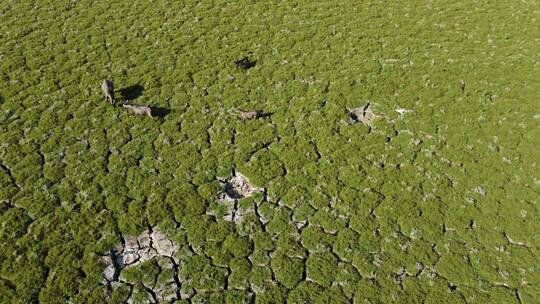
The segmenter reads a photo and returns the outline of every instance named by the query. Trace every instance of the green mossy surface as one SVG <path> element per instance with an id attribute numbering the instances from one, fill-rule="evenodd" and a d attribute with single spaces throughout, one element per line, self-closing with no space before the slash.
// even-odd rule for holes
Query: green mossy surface
<path id="1" fill-rule="evenodd" d="M 540 46 L 538 42 L 540 11 L 536 1 L 383 2 L 333 1 L 120 1 L 0 1 L 0 303 L 93 303 L 154 302 L 148 291 L 177 275 L 184 303 L 536 303 L 540 296 L 539 253 L 540 143 Z M 157 258 L 122 270 L 120 287 L 110 290 L 103 282 L 101 257 L 129 236 L 136 236 L 150 227 L 158 226 L 179 248 L 174 254 L 178 269 L 161 267 Z M 123 89 L 139 84 L 143 89 L 133 102 L 171 110 L 162 118 L 135 117 L 105 102 L 99 86 L 104 79 L 113 79 L 119 100 Z M 261 192 L 228 205 L 217 201 L 224 188 L 219 181 L 235 172 L 242 172 Z M 368 125 L 352 122 L 347 109 L 363 107 L 369 103 L 377 117 Z M 239 120 L 234 109 L 263 111 L 269 115 L 255 120 Z M 247 56 L 257 63 L 247 71 L 236 67 L 234 61 Z M 224 220 L 233 208 L 234 219 Z"/>

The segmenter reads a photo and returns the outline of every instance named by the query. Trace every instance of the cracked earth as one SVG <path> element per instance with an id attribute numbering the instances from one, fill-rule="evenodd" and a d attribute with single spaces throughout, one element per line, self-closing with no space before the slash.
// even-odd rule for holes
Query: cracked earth
<path id="1" fill-rule="evenodd" d="M 534 1 L 391 3 L 347 1 L 306 2 L 154 1 L 150 2 L 32 1 L 0 1 L 0 266 L 0 303 L 524 303 L 536 303 L 540 297 L 539 256 L 540 115 L 538 109 L 540 63 L 537 39 L 539 12 Z M 164 113 L 153 119 L 131 116 L 105 102 L 99 87 L 103 79 L 113 79 L 117 95 Z M 237 109 L 260 114 L 239 115 Z"/>

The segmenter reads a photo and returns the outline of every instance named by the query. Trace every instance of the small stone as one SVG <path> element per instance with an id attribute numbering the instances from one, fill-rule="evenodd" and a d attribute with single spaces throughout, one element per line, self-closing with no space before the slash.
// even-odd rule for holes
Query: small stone
<path id="1" fill-rule="evenodd" d="M 303 220 L 305 221 L 297 221 L 295 224 L 297 228 L 297 229 L 301 229 L 302 228 L 306 225 L 307 221 Z"/>

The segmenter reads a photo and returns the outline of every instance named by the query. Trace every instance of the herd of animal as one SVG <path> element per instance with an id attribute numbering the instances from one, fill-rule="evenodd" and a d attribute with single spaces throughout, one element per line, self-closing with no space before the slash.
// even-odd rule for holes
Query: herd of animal
<path id="1" fill-rule="evenodd" d="M 152 113 L 152 108 L 148 106 L 137 104 L 131 104 L 124 102 L 122 105 L 123 108 L 134 114 L 143 116 L 154 117 Z M 106 100 L 114 107 L 116 101 L 114 93 L 114 86 L 112 80 L 104 80 L 102 83 L 101 88 L 105 96 Z M 264 117 L 267 115 L 260 111 L 246 111 L 236 110 L 238 116 L 242 119 L 254 119 Z M 254 66 L 255 62 L 250 60 L 246 57 L 234 62 L 240 68 L 244 69 L 248 69 Z"/>
<path id="2" fill-rule="evenodd" d="M 360 122 L 369 125 L 371 121 L 375 116 L 369 103 L 365 106 L 360 108 L 348 109 L 350 117 L 353 122 Z M 124 102 L 121 107 L 134 114 L 144 116 L 153 117 L 152 108 L 148 106 L 136 104 L 131 104 Z M 107 101 L 111 103 L 111 105 L 115 106 L 114 86 L 112 80 L 104 80 L 101 87 Z M 271 114 L 258 111 L 247 111 L 235 110 L 238 117 L 244 120 L 261 118 L 269 116 Z M 243 58 L 234 62 L 237 67 L 244 69 L 248 69 L 255 66 L 256 61 L 251 61 L 246 57 Z"/>
<path id="3" fill-rule="evenodd" d="M 134 114 L 141 115 L 146 115 L 152 118 L 152 110 L 150 107 L 142 105 L 134 104 L 122 103 L 122 107 Z M 113 82 L 109 80 L 104 80 L 101 86 L 101 88 L 105 96 L 107 101 L 113 106 L 115 105 L 114 88 Z"/>

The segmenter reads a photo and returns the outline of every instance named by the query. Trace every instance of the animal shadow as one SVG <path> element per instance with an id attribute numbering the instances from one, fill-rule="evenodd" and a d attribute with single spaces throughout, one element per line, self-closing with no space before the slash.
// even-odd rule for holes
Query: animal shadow
<path id="1" fill-rule="evenodd" d="M 119 90 L 122 97 L 124 101 L 130 101 L 135 99 L 141 96 L 145 88 L 140 85 L 141 84 L 136 84 Z"/>
<path id="2" fill-rule="evenodd" d="M 257 118 L 265 118 L 270 117 L 275 113 L 267 112 L 259 112 L 257 116 Z"/>
<path id="3" fill-rule="evenodd" d="M 160 118 L 163 118 L 168 115 L 171 111 L 171 109 L 160 107 L 156 107 L 150 106 L 151 110 L 152 116 Z"/>

